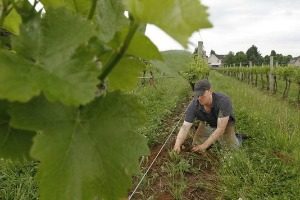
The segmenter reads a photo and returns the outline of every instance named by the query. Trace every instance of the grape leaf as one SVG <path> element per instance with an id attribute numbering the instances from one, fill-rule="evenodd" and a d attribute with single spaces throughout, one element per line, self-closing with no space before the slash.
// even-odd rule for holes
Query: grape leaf
<path id="1" fill-rule="evenodd" d="M 158 49 L 152 42 L 149 38 L 139 31 L 137 31 L 133 37 L 126 51 L 126 55 L 133 56 L 140 58 L 142 58 L 148 60 L 162 60 L 162 57 Z M 110 47 L 116 51 L 121 47 L 119 46 L 125 39 L 126 35 L 128 32 L 128 28 L 126 28 L 116 34 L 113 40 L 109 43 Z"/>
<path id="2" fill-rule="evenodd" d="M 5 101 L 0 101 L 0 157 L 3 158 L 11 159 L 16 160 L 22 160 L 25 158 L 30 159 L 29 152 L 32 145 L 32 140 L 35 134 L 34 132 L 19 130 L 13 128 L 9 126 L 10 117 L 7 113 L 8 103 L 4 102 Z"/>
<path id="3" fill-rule="evenodd" d="M 150 23 L 156 25 L 166 32 L 184 46 L 186 47 L 189 36 L 195 31 L 199 30 L 201 28 L 208 28 L 212 26 L 207 17 L 206 8 L 197 0 L 166 0 L 162 1 L 152 0 L 124 0 L 124 3 L 129 11 L 137 21 L 146 23 Z"/>
<path id="4" fill-rule="evenodd" d="M 135 132 L 136 129 L 141 126 L 144 117 L 139 104 L 135 97 L 118 92 L 114 92 L 98 98 L 90 104 L 80 108 L 67 107 L 57 103 L 49 103 L 42 98 L 36 98 L 24 105 L 21 104 L 13 106 L 10 112 L 12 119 L 11 124 L 15 127 L 29 130 L 40 131 L 40 133 L 35 139 L 33 148 L 31 153 L 33 157 L 41 161 L 37 177 L 39 182 L 40 194 L 41 199 L 45 200 L 84 199 L 119 199 L 126 196 L 127 190 L 130 186 L 131 178 L 134 172 L 138 170 L 138 158 L 148 152 L 145 137 Z"/>
<path id="5" fill-rule="evenodd" d="M 47 9 L 55 8 L 64 7 L 82 14 L 86 16 L 88 15 L 91 5 L 92 0 L 40 0 L 44 6 L 47 12 L 49 10 Z"/>
<path id="6" fill-rule="evenodd" d="M 12 9 L 8 15 L 6 16 L 4 21 L 3 26 L 5 28 L 12 33 L 17 34 L 19 34 L 19 27 L 22 22 L 22 20 L 20 16 L 16 11 L 15 9 Z"/>
<path id="7" fill-rule="evenodd" d="M 144 35 L 137 31 L 131 42 L 128 48 L 126 53 L 127 55 L 131 55 L 149 60 L 153 60 L 157 59 L 158 60 L 162 60 L 162 57 L 158 49 L 147 36 Z"/>
<path id="8" fill-rule="evenodd" d="M 97 2 L 97 7 L 95 15 L 95 20 L 99 28 L 99 38 L 103 41 L 105 42 L 109 42 L 114 37 L 115 33 L 121 30 L 121 29 L 129 24 L 129 22 L 125 16 L 124 13 L 124 8 L 122 3 L 121 0 L 102 0 Z"/>
<path id="9" fill-rule="evenodd" d="M 14 7 L 22 19 L 22 23 L 26 23 L 35 17 L 39 16 L 42 13 L 40 12 L 35 10 L 29 1 L 25 1 L 21 0 L 22 1 L 15 1 L 14 3 Z"/>
<path id="10" fill-rule="evenodd" d="M 33 96 L 37 96 L 40 92 L 40 87 L 38 81 L 39 74 L 39 70 L 32 67 L 32 64 L 28 61 L 22 58 L 17 56 L 13 53 L 6 51 L 0 51 L 0 98 L 5 98 L 13 101 L 17 100 L 22 101 L 27 101 Z"/>
<path id="11" fill-rule="evenodd" d="M 121 60 L 113 70 L 109 76 L 109 83 L 108 88 L 114 90 L 119 89 L 127 91 L 131 91 L 138 86 L 138 78 L 141 72 L 145 67 L 145 64 L 141 61 L 135 58 L 131 57 L 125 57 L 121 59 Z"/>
<path id="12" fill-rule="evenodd" d="M 5 98 L 12 101 L 19 101 L 24 102 L 43 91 L 50 100 L 58 100 L 69 105 L 76 105 L 88 103 L 95 97 L 96 87 L 98 83 L 97 77 L 101 71 L 97 68 L 92 54 L 87 51 L 83 50 L 88 41 L 95 33 L 91 24 L 84 19 L 65 10 L 61 9 L 53 10 L 49 9 L 41 22 L 37 19 L 22 27 L 20 37 L 14 38 L 13 47 L 16 53 L 5 51 L 0 52 L 0 98 Z"/>

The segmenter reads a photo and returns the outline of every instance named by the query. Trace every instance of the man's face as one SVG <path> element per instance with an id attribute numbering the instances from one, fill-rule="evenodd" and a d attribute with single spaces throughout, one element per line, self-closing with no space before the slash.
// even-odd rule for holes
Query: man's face
<path id="1" fill-rule="evenodd" d="M 211 94 L 212 94 L 210 90 L 206 90 L 203 95 L 198 97 L 198 99 L 201 105 L 210 105 L 211 101 Z"/>

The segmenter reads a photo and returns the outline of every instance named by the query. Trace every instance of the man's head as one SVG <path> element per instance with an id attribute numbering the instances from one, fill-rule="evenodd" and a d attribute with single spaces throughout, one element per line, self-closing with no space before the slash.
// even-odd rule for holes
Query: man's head
<path id="1" fill-rule="evenodd" d="M 194 88 L 194 94 L 195 96 L 199 101 L 202 105 L 207 105 L 211 104 L 212 98 L 211 94 L 212 94 L 211 90 L 211 86 L 208 80 L 204 79 L 195 83 Z"/>

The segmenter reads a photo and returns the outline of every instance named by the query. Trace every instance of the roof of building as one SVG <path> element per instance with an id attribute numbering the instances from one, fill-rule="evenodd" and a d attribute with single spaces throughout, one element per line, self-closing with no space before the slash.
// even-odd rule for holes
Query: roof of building
<path id="1" fill-rule="evenodd" d="M 226 55 L 222 55 L 214 54 L 218 59 L 223 60 L 224 59 Z"/>
<path id="2" fill-rule="evenodd" d="M 296 57 L 295 57 L 290 60 L 290 62 L 291 64 L 296 62 L 299 61 L 300 61 L 300 56 Z"/>
<path id="3" fill-rule="evenodd" d="M 300 66 L 300 56 L 296 57 L 295 57 L 290 60 L 289 64 L 291 65 Z"/>

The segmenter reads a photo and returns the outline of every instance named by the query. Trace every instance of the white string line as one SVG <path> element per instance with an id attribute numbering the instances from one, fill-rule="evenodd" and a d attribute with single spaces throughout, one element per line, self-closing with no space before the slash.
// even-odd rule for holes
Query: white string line
<path id="1" fill-rule="evenodd" d="M 186 109 L 184 113 L 181 116 L 176 125 L 171 132 L 167 138 L 165 142 L 161 148 L 160 149 L 156 156 L 153 160 L 152 162 L 146 171 L 137 185 L 134 190 L 128 198 L 128 200 L 130 200 L 136 192 L 143 180 L 149 171 L 156 160 L 163 149 L 167 143 L 173 133 L 177 127 L 182 118 L 185 113 L 187 109 Z"/>

